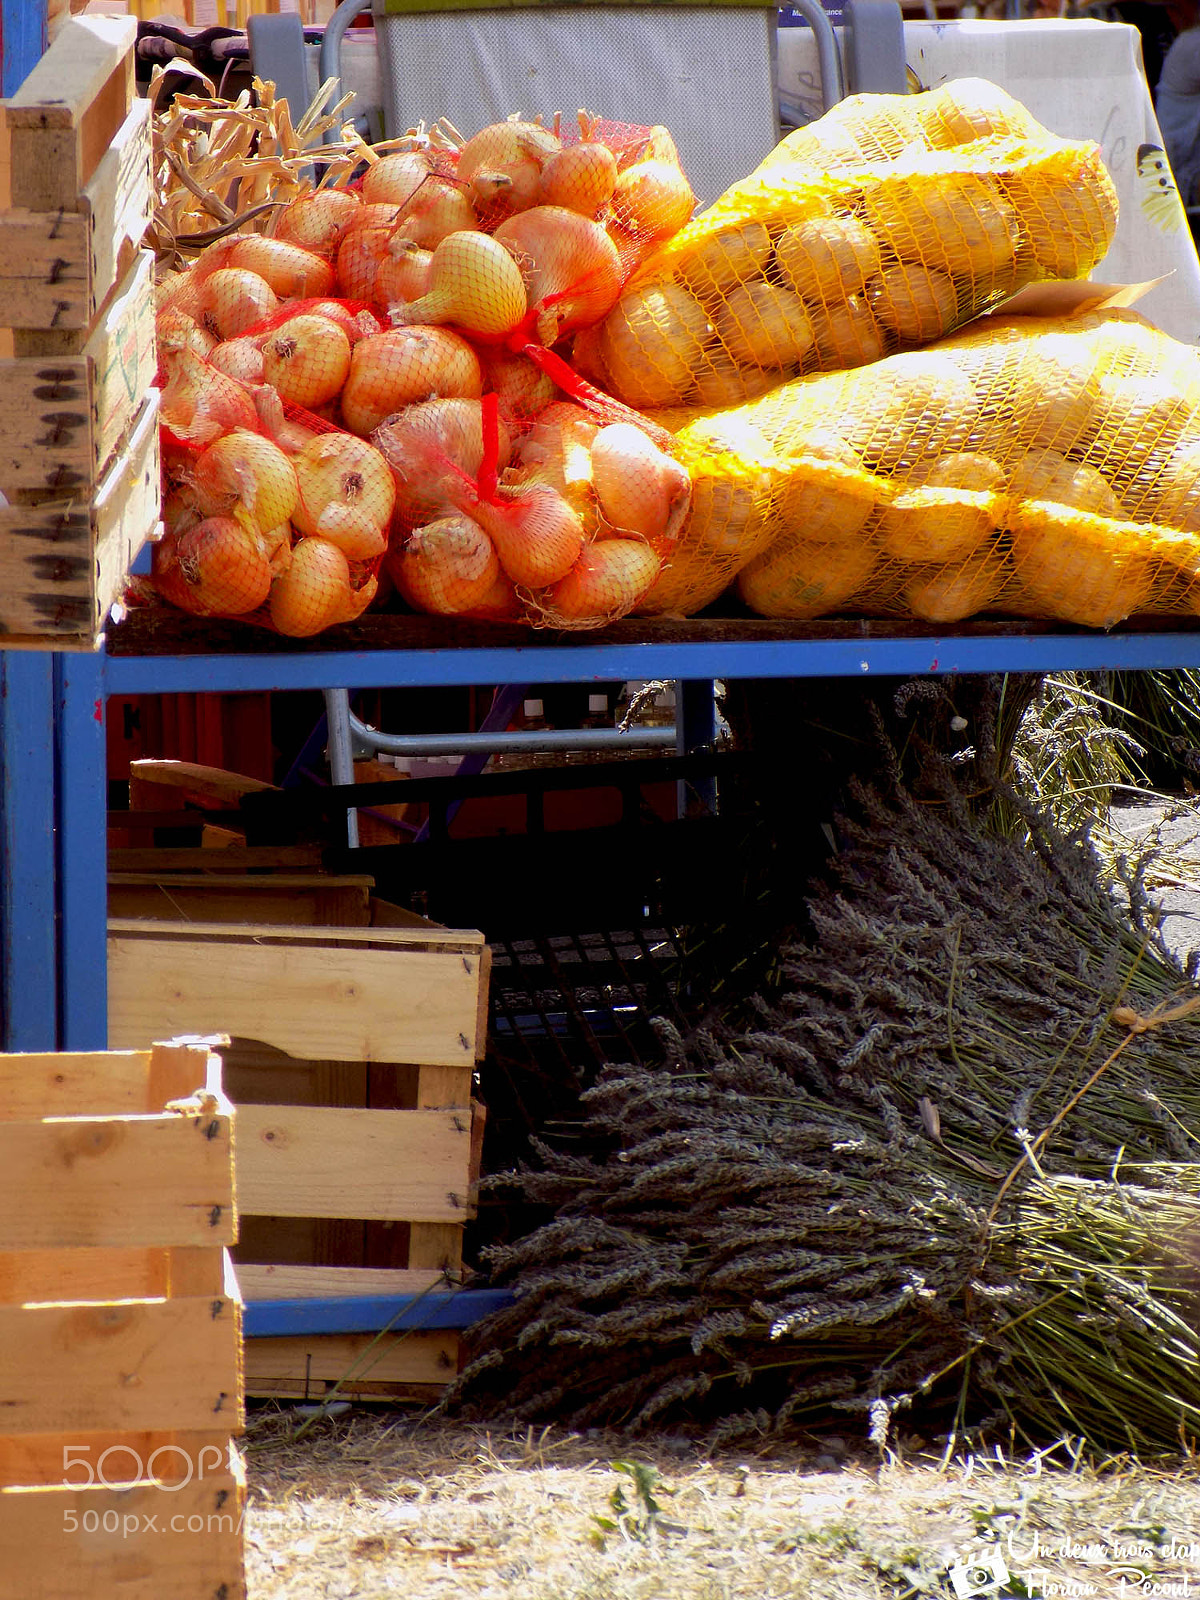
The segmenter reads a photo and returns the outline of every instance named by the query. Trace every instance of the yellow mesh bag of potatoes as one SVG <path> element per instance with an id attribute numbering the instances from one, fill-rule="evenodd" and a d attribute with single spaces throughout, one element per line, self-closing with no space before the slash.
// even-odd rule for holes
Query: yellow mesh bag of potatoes
<path id="1" fill-rule="evenodd" d="M 1094 142 L 1067 142 L 1049 133 L 1003 91 L 980 80 L 960 80 L 918 96 L 858 95 L 784 141 L 769 158 L 641 266 L 603 323 L 577 335 L 573 355 L 582 371 L 634 407 L 728 406 L 757 396 L 798 373 L 851 368 L 936 340 L 1037 279 L 1086 276 L 1109 248 L 1118 212 L 1115 191 Z"/>
<path id="2" fill-rule="evenodd" d="M 674 414 L 677 449 L 690 467 L 702 516 L 685 520 L 672 560 L 642 605 L 649 613 L 686 612 L 709 603 L 736 572 L 739 594 L 753 610 L 770 617 L 807 618 L 828 614 L 897 615 L 945 624 L 983 611 L 1106 627 L 1137 611 L 1200 615 L 1200 352 L 1157 331 L 1131 310 L 1102 310 L 1064 318 L 991 316 L 925 350 L 896 354 L 868 367 L 795 379 L 759 399 L 716 414 Z M 721 527 L 718 506 L 731 512 Z"/>

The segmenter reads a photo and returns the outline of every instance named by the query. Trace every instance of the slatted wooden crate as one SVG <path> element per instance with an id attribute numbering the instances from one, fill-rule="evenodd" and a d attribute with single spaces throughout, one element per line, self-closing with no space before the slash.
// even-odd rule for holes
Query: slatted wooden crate
<path id="1" fill-rule="evenodd" d="M 0 1056 L 0 1564 L 5 1594 L 37 1600 L 235 1600 L 244 1595 L 242 1536 L 245 1482 L 233 1437 L 244 1425 L 239 1298 L 227 1248 L 236 1236 L 232 1112 L 221 1090 L 219 1059 L 203 1041 L 177 1041 L 138 1052 Z"/>
<path id="2" fill-rule="evenodd" d="M 471 1094 L 475 1063 L 485 1047 L 490 956 L 481 933 L 424 925 L 385 926 L 379 918 L 420 921 L 371 897 L 372 927 L 109 920 L 109 1039 L 113 1047 L 184 1027 L 234 1035 L 226 1076 L 239 1116 L 237 1178 L 243 1232 L 237 1271 L 245 1300 L 418 1293 L 461 1278 L 464 1222 L 471 1216 L 481 1153 L 483 1114 Z M 341 1393 L 386 1399 L 442 1385 L 458 1366 L 454 1333 L 415 1333 L 373 1345 L 370 1336 L 254 1339 L 247 1342 L 247 1393 L 313 1397 L 356 1368 Z M 237 910 L 227 885 L 213 884 L 210 894 L 226 914 Z M 256 889 L 243 886 L 245 912 L 252 915 Z"/>
<path id="3" fill-rule="evenodd" d="M 0 647 L 93 648 L 137 552 L 159 526 L 160 504 L 152 252 L 140 247 L 153 209 L 150 105 L 134 97 L 135 20 L 88 16 L 66 21 L 49 50 L 4 108 L 5 159 L 0 164 L 0 501 Z"/>

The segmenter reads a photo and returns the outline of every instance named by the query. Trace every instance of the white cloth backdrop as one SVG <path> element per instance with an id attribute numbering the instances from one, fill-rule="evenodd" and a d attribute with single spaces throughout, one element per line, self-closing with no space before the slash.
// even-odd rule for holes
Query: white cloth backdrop
<path id="1" fill-rule="evenodd" d="M 1134 283 L 1171 275 L 1136 304 L 1136 309 L 1164 331 L 1185 342 L 1200 343 L 1200 267 L 1181 205 L 1169 194 L 1165 200 L 1153 158 L 1138 165 L 1139 147 L 1163 145 L 1141 64 L 1140 34 L 1130 25 L 1097 21 L 1048 19 L 1028 21 L 905 22 L 906 61 L 927 89 L 951 79 L 972 76 L 990 79 L 1015 97 L 1052 132 L 1065 138 L 1096 140 L 1119 193 L 1120 218 L 1112 248 L 1092 276 L 1101 283 Z M 814 40 L 808 28 L 779 29 L 779 83 L 782 108 L 789 119 L 803 123 L 821 115 L 822 106 Z"/>

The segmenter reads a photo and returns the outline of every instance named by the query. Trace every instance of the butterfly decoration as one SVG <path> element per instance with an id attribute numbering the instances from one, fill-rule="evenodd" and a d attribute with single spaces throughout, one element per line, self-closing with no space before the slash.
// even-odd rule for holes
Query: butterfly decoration
<path id="1" fill-rule="evenodd" d="M 1136 167 L 1141 208 L 1147 217 L 1165 232 L 1176 232 L 1183 221 L 1183 208 L 1165 151 L 1158 145 L 1144 143 L 1137 148 Z"/>

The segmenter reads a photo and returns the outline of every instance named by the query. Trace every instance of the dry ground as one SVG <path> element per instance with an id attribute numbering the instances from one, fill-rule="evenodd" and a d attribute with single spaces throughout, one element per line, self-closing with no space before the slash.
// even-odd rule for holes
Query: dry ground
<path id="1" fill-rule="evenodd" d="M 297 1441 L 295 1414 L 259 1412 L 249 1433 L 251 1501 L 247 1522 L 250 1600 L 367 1600 L 387 1596 L 474 1600 L 513 1596 L 526 1600 L 874 1600 L 956 1595 L 949 1569 L 960 1551 L 975 1550 L 983 1568 L 958 1574 L 963 1594 L 1134 1596 L 1200 1594 L 1200 1465 L 1094 1468 L 1072 1461 L 1068 1446 L 1022 1461 L 970 1457 L 942 1469 L 936 1455 L 922 1450 L 883 1459 L 851 1456 L 842 1439 L 824 1438 L 787 1450 L 760 1448 L 712 1457 L 680 1437 L 630 1441 L 609 1434 L 503 1434 L 480 1427 L 367 1411 L 319 1423 Z M 631 1477 L 613 1469 L 620 1459 L 657 1469 L 659 1516 L 649 1519 Z M 631 1511 L 617 1519 L 610 1498 L 621 1484 Z"/>

